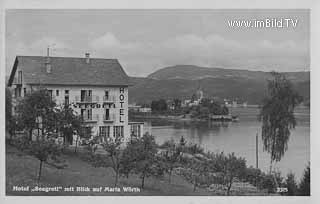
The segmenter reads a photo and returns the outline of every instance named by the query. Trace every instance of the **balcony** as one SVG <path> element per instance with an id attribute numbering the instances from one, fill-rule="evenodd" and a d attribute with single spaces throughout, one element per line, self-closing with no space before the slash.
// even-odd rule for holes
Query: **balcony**
<path id="1" fill-rule="evenodd" d="M 107 115 L 103 115 L 103 121 L 106 122 L 114 122 L 115 120 L 115 115 L 114 114 L 111 114 Z"/>
<path id="2" fill-rule="evenodd" d="M 81 116 L 83 117 L 82 118 L 84 122 L 97 122 L 99 119 L 99 115 L 98 114 L 94 114 L 90 115 L 85 114 Z"/>
<path id="3" fill-rule="evenodd" d="M 20 79 L 17 77 L 16 76 L 13 80 L 13 84 L 19 86 L 23 85 L 22 84 L 22 80 L 20 77 Z"/>
<path id="4" fill-rule="evenodd" d="M 115 103 L 115 96 L 104 96 L 103 99 L 103 103 Z"/>
<path id="5" fill-rule="evenodd" d="M 75 98 L 75 102 L 78 103 L 95 103 L 99 102 L 99 96 L 87 96 L 83 97 L 77 96 Z"/>

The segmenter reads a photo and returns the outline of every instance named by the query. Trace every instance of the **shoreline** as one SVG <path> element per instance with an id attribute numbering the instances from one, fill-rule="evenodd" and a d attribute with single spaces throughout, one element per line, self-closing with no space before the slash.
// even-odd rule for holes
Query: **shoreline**
<path id="1" fill-rule="evenodd" d="M 162 119 L 176 121 L 185 121 L 204 122 L 210 121 L 225 122 L 234 122 L 238 120 L 239 118 L 238 116 L 232 115 L 216 115 L 210 119 L 193 118 L 189 117 L 183 117 L 183 115 L 176 116 L 172 115 L 135 115 L 130 117 L 133 119 Z"/>

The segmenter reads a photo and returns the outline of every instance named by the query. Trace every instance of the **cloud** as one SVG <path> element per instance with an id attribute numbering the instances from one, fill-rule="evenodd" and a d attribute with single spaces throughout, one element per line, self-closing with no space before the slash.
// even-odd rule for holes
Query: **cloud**
<path id="1" fill-rule="evenodd" d="M 108 32 L 103 35 L 95 39 L 91 42 L 89 43 L 89 47 L 99 52 L 103 52 L 108 50 L 112 50 L 117 53 L 120 52 L 125 52 L 132 51 L 135 49 L 139 49 L 139 43 L 131 42 L 121 42 L 113 33 L 109 32 Z"/>
<path id="2" fill-rule="evenodd" d="M 270 71 L 278 68 L 282 71 L 293 71 L 296 69 L 309 68 L 308 58 L 309 54 L 307 47 L 303 42 L 298 43 L 290 40 L 278 42 L 269 40 L 251 41 L 240 41 L 226 38 L 223 36 L 215 34 L 203 35 L 188 34 L 178 35 L 164 39 L 155 41 L 129 41 L 121 40 L 118 36 L 111 32 L 106 33 L 93 39 L 89 42 L 81 44 L 71 44 L 53 37 L 45 37 L 28 44 L 18 43 L 11 42 L 12 46 L 10 52 L 16 54 L 45 55 L 47 46 L 51 47 L 51 56 L 82 56 L 84 52 L 89 51 L 92 57 L 113 58 L 117 58 L 129 75 L 144 76 L 166 66 L 170 66 L 180 64 L 189 64 L 210 67 L 219 67 L 248 69 Z M 14 61 L 11 58 L 10 62 Z"/>
<path id="3" fill-rule="evenodd" d="M 120 42 L 112 33 L 108 32 L 105 35 L 101 36 L 96 39 L 95 39 L 91 42 L 91 46 L 97 49 L 102 49 L 106 47 L 118 47 L 120 46 Z"/>

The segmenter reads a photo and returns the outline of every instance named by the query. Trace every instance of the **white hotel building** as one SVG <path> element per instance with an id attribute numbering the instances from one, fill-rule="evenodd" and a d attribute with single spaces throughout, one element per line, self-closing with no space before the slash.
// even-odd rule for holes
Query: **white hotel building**
<path id="1" fill-rule="evenodd" d="M 82 116 L 85 122 L 85 127 L 91 127 L 87 129 L 92 129 L 93 136 L 102 136 L 103 138 L 119 136 L 123 136 L 126 139 L 133 135 L 140 137 L 143 133 L 143 123 L 128 122 L 128 94 L 129 78 L 119 63 L 117 59 L 105 59 L 91 58 L 87 52 L 84 58 L 59 57 L 43 56 L 17 56 L 7 85 L 13 89 L 13 99 L 18 99 L 25 96 L 27 93 L 40 87 L 40 86 L 47 89 L 57 104 L 70 104 L 76 112 Z"/>

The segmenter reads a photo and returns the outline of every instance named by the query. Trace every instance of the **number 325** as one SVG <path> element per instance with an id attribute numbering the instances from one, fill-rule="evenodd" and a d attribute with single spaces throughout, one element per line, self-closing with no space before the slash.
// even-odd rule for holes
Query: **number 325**
<path id="1" fill-rule="evenodd" d="M 277 190 L 278 193 L 284 192 L 288 192 L 288 189 L 283 187 L 278 187 Z"/>

